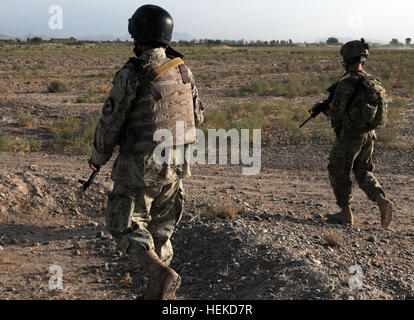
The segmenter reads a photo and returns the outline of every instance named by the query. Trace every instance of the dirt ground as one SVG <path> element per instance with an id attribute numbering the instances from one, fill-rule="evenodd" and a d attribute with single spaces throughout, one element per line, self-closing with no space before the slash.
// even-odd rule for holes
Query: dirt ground
<path id="1" fill-rule="evenodd" d="M 379 165 L 378 175 L 387 193 L 397 205 L 396 217 L 391 230 L 381 230 L 377 209 L 359 189 L 355 190 L 353 205 L 356 215 L 356 226 L 352 228 L 324 223 L 322 215 L 336 210 L 324 165 L 319 168 L 264 168 L 259 175 L 253 177 L 241 176 L 241 166 L 198 166 L 193 167 L 193 176 L 185 181 L 187 201 L 183 218 L 173 238 L 175 253 L 173 265 L 182 276 L 183 282 L 179 294 L 181 299 L 404 299 L 414 297 L 413 261 L 414 219 L 412 213 L 414 182 L 412 166 L 404 172 L 390 173 Z M 85 156 L 51 155 L 43 153 L 0 153 L 0 237 L 2 245 L 0 255 L 0 296 L 4 299 L 134 299 L 145 284 L 145 274 L 118 251 L 104 226 L 103 211 L 107 194 L 110 190 L 110 165 L 105 167 L 87 194 L 80 193 L 77 179 L 88 177 Z M 243 210 L 234 221 L 222 220 L 212 217 L 208 211 L 208 203 L 219 203 L 229 196 Z M 61 266 L 63 273 L 63 290 L 49 291 L 49 268 L 53 265 Z M 361 266 L 363 274 L 363 290 L 351 290 L 349 286 L 349 268 L 357 264 Z M 339 249 L 327 245 L 326 235 L 331 233 L 338 237 Z M 317 161 L 326 164 L 326 155 L 321 154 Z"/>
<path id="2" fill-rule="evenodd" d="M 337 210 L 326 170 L 332 140 L 312 139 L 307 143 L 296 144 L 283 139 L 284 132 L 272 127 L 263 137 L 261 173 L 254 176 L 242 176 L 242 166 L 222 165 L 195 165 L 192 169 L 192 176 L 184 181 L 186 201 L 183 217 L 172 239 L 175 253 L 172 265 L 183 278 L 178 297 L 184 299 L 414 299 L 414 217 L 412 209 L 414 204 L 414 151 L 411 147 L 387 149 L 378 148 L 375 155 L 376 175 L 383 185 L 386 193 L 396 204 L 396 216 L 389 231 L 381 229 L 378 209 L 355 184 L 353 202 L 356 224 L 354 228 L 328 223 L 322 217 Z M 118 250 L 111 236 L 105 228 L 103 215 L 108 193 L 111 189 L 110 171 L 115 156 L 101 171 L 92 187 L 83 195 L 77 180 L 88 178 L 87 155 L 66 154 L 43 150 L 39 152 L 0 152 L 0 299 L 135 299 L 146 284 L 146 274 Z M 9 61 L 0 58 L 3 80 L 11 80 L 13 92 L 0 93 L 0 133 L 50 140 L 53 133 L 46 129 L 50 121 L 70 116 L 83 119 L 100 111 L 101 103 L 75 103 L 75 99 L 85 86 L 93 86 L 88 79 L 78 82 L 71 92 L 58 94 L 44 93 L 47 78 L 26 81 L 6 74 L 17 58 Z M 218 81 L 210 85 L 200 82 L 200 93 L 207 108 L 216 108 L 231 100 L 216 91 L 222 84 Z M 91 59 L 88 65 L 83 58 L 56 59 L 54 68 L 61 73 L 77 61 L 82 66 L 92 66 L 97 70 L 107 62 L 112 71 L 122 60 Z M 414 102 L 411 98 L 401 120 L 400 137 L 412 142 L 413 130 Z M 240 210 L 234 221 L 215 218 L 210 212 L 211 205 L 218 207 L 230 200 Z M 52 266 L 60 266 L 62 273 L 62 289 L 49 290 L 49 280 L 54 274 L 49 271 Z M 16 115 L 23 112 L 33 115 L 36 120 L 35 126 L 28 128 L 19 126 Z M 196 72 L 213 72 L 221 66 L 207 63 L 197 69 L 197 61 L 190 59 Z M 229 77 L 225 82 L 237 87 L 239 79 Z M 319 97 L 306 97 L 306 103 L 315 102 Z M 361 289 L 355 288 L 351 284 L 361 284 Z M 268 103 L 277 98 L 266 97 Z"/>

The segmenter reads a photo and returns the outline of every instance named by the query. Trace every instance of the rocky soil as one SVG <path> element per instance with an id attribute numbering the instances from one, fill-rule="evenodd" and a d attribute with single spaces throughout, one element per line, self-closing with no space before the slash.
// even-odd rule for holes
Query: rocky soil
<path id="1" fill-rule="evenodd" d="M 414 179 L 411 172 L 394 174 L 380 168 L 378 174 L 389 195 L 397 204 L 397 215 L 391 230 L 381 230 L 377 208 L 365 199 L 365 195 L 356 188 L 353 202 L 357 225 L 353 228 L 325 223 L 323 214 L 336 210 L 332 193 L 324 169 L 285 170 L 265 167 L 259 175 L 252 177 L 241 176 L 241 166 L 218 166 L 194 166 L 192 177 L 185 181 L 187 202 L 183 218 L 173 238 L 175 253 L 173 265 L 182 276 L 183 282 L 179 293 L 180 299 L 408 299 L 414 296 L 413 260 L 414 218 L 412 214 Z M 109 177 L 110 165 L 106 166 L 86 195 L 80 192 L 77 179 L 88 177 L 87 157 L 81 157 L 40 153 L 0 153 L 0 160 L 0 296 L 4 299 L 134 299 L 145 284 L 145 273 L 119 252 L 104 226 L 103 210 L 111 184 Z M 214 218 L 209 211 L 211 205 L 219 206 L 229 197 L 240 210 L 234 221 Z M 50 291 L 48 285 L 50 276 L 49 269 L 52 265 L 61 265 L 63 273 L 63 290 Z M 363 274 L 361 290 L 351 290 L 349 286 L 349 268 L 357 264 L 361 266 Z M 336 240 L 330 247 L 328 234 Z M 325 156 L 320 161 L 327 162 Z"/>
<path id="2" fill-rule="evenodd" d="M 326 170 L 331 141 L 313 139 L 307 144 L 295 144 L 285 138 L 283 131 L 273 128 L 263 135 L 262 171 L 256 176 L 243 176 L 241 166 L 221 165 L 195 165 L 192 170 L 193 176 L 185 180 L 186 202 L 183 218 L 172 239 L 175 253 L 172 265 L 182 276 L 182 285 L 177 295 L 182 299 L 414 299 L 414 168 L 412 147 L 388 150 L 376 149 L 376 175 L 384 186 L 386 194 L 396 203 L 396 217 L 389 230 L 381 230 L 378 210 L 355 185 L 353 202 L 356 224 L 353 228 L 325 222 L 323 216 L 337 210 Z M 112 183 L 109 177 L 113 160 L 103 168 L 92 187 L 83 195 L 77 180 L 88 178 L 87 156 L 56 154 L 44 151 L 28 153 L 0 153 L 0 299 L 135 299 L 146 284 L 146 274 L 119 251 L 104 225 L 103 212 Z M 0 93 L 0 133 L 45 140 L 50 139 L 52 134 L 47 128 L 49 122 L 69 116 L 84 119 L 102 109 L 99 103 L 75 103 L 77 96 L 103 85 L 109 86 L 111 76 L 122 63 L 125 57 L 113 58 L 113 52 L 99 58 L 45 55 L 42 59 L 5 56 L 0 59 L 0 76 L 11 92 Z M 231 98 L 221 95 L 217 87 L 238 86 L 236 75 L 228 79 L 213 81 L 211 85 L 200 84 L 199 89 L 206 107 L 213 108 L 227 104 Z M 73 89 L 69 93 L 45 94 L 49 80 L 62 77 L 70 69 L 73 73 L 68 81 Z M 411 99 L 401 121 L 400 137 L 409 141 L 413 135 L 414 104 Z M 207 61 L 188 60 L 195 74 L 219 72 L 227 62 Z M 226 207 L 230 201 L 239 211 L 234 220 L 221 219 L 213 215 L 211 207 Z M 50 271 L 52 266 L 61 266 L 63 280 L 63 290 L 49 290 Z M 37 120 L 31 129 L 18 126 L 17 114 L 29 113 Z M 252 63 L 235 64 L 230 71 L 257 67 Z M 304 103 L 311 105 L 321 97 L 306 97 Z M 35 69 L 35 63 L 44 63 L 51 70 Z M 86 74 L 104 72 L 108 73 L 96 79 Z M 13 71 L 13 63 L 24 67 L 23 71 Z M 349 283 L 362 285 L 360 289 L 352 289 Z M 272 103 L 276 98 L 270 97 L 265 103 Z M 354 266 L 359 273 L 350 272 Z"/>

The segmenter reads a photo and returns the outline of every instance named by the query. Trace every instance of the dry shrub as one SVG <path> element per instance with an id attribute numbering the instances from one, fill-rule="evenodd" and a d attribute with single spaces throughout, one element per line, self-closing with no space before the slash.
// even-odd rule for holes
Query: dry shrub
<path id="1" fill-rule="evenodd" d="M 0 83 L 0 93 L 7 93 L 9 92 L 9 88 L 5 85 L 2 83 Z"/>
<path id="2" fill-rule="evenodd" d="M 377 133 L 377 137 L 378 141 L 382 146 L 385 149 L 390 149 L 394 147 L 395 146 L 395 142 L 398 141 L 398 132 L 393 128 L 381 128 Z"/>
<path id="3" fill-rule="evenodd" d="M 324 238 L 327 243 L 331 248 L 338 249 L 341 247 L 343 241 L 341 237 L 337 232 L 333 231 L 332 232 L 326 233 L 324 233 Z"/>
<path id="4" fill-rule="evenodd" d="M 27 137 L 20 137 L 12 136 L 6 133 L 7 134 L 4 134 L 0 135 L 0 152 L 28 152 L 31 150 L 30 143 Z"/>
<path id="5" fill-rule="evenodd" d="M 68 117 L 61 119 L 55 121 L 47 127 L 47 130 L 53 134 L 52 146 L 55 151 L 61 151 L 69 153 L 86 154 L 90 154 L 90 148 L 92 144 L 96 125 L 99 117 L 90 117 L 82 121 L 72 117 Z"/>
<path id="6" fill-rule="evenodd" d="M 104 85 L 100 87 L 98 91 L 99 91 L 99 93 L 105 94 L 109 94 L 109 93 L 111 89 L 112 88 L 106 85 Z"/>
<path id="7" fill-rule="evenodd" d="M 48 92 L 53 93 L 67 92 L 71 90 L 70 89 L 69 85 L 65 82 L 61 80 L 53 80 L 55 81 L 51 81 L 48 87 Z"/>
<path id="8" fill-rule="evenodd" d="M 219 201 L 209 205 L 209 211 L 212 216 L 219 219 L 234 221 L 236 217 L 242 210 L 236 206 L 235 205 L 233 201 L 228 197 L 227 197 L 220 200 Z"/>
<path id="9" fill-rule="evenodd" d="M 30 128 L 34 126 L 35 121 L 34 117 L 31 114 L 27 113 L 20 113 L 17 115 L 17 119 L 19 126 L 23 127 Z"/>

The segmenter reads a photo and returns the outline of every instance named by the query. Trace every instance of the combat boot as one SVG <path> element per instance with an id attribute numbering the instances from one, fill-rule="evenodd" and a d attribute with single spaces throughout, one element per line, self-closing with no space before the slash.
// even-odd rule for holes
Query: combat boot
<path id="1" fill-rule="evenodd" d="M 381 224 L 384 229 L 388 228 L 393 218 L 393 210 L 394 206 L 392 202 L 384 197 L 382 194 L 379 194 L 376 199 L 376 202 L 379 208 L 380 212 L 381 220 Z"/>
<path id="2" fill-rule="evenodd" d="M 353 220 L 353 215 L 351 209 L 349 205 L 342 207 L 340 212 L 333 214 L 328 214 L 325 216 L 328 221 L 337 222 L 350 225 L 351 226 L 353 226 L 354 221 Z"/>
<path id="3" fill-rule="evenodd" d="M 148 300 L 172 300 L 176 299 L 175 292 L 179 287 L 181 283 L 181 277 L 171 268 L 164 265 L 160 260 L 155 251 L 151 250 L 144 256 L 138 262 L 148 271 L 149 275 L 149 279 L 147 287 L 142 297 L 143 299 Z"/>

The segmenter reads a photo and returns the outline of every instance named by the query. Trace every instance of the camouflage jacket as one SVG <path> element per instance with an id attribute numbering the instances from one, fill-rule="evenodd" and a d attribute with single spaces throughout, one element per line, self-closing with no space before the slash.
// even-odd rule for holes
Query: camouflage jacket
<path id="1" fill-rule="evenodd" d="M 104 165 L 111 157 L 116 146 L 122 144 L 124 133 L 123 127 L 129 117 L 134 116 L 131 111 L 131 106 L 134 100 L 137 98 L 139 81 L 140 75 L 132 63 L 127 63 L 122 69 L 117 72 L 113 81 L 113 85 L 108 98 L 103 107 L 101 116 L 97 125 L 92 150 L 91 161 L 98 165 Z M 182 165 L 168 164 L 161 165 L 156 163 L 154 159 L 153 151 L 143 149 L 139 150 L 135 148 L 129 152 L 123 152 L 121 146 L 121 151 L 114 163 L 111 178 L 116 182 L 133 186 L 154 186 L 167 184 L 191 175 L 189 165 L 186 161 Z M 204 120 L 203 113 L 204 109 L 199 98 L 193 75 L 189 69 L 189 75 L 191 82 L 191 88 L 193 99 L 195 123 L 198 127 Z M 144 63 L 164 61 L 166 58 L 165 48 L 156 48 L 144 52 L 138 59 Z M 184 149 L 187 150 L 188 146 L 187 144 Z"/>
<path id="2" fill-rule="evenodd" d="M 360 82 L 360 75 L 369 76 L 363 69 L 362 71 L 350 72 L 348 73 L 338 81 L 335 91 L 333 99 L 327 111 L 327 116 L 331 119 L 333 127 L 338 137 L 353 136 L 357 136 L 363 134 L 353 127 L 353 120 L 349 116 L 348 110 L 349 106 L 356 97 L 356 92 L 355 91 Z M 366 133 L 374 138 L 376 138 L 375 130 Z"/>

